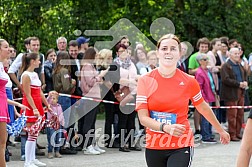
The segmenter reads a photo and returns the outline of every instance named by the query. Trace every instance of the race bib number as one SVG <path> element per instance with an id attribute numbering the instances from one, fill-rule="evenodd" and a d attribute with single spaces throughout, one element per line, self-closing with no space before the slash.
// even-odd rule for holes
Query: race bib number
<path id="1" fill-rule="evenodd" d="M 164 123 L 169 125 L 176 124 L 177 116 L 176 114 L 172 113 L 162 112 L 154 111 L 150 111 L 150 117 L 155 120 L 159 122 Z M 150 129 L 153 131 L 155 130 Z M 157 132 L 156 130 L 155 132 Z M 160 132 L 159 130 L 158 132 Z"/>
<path id="2" fill-rule="evenodd" d="M 155 111 L 151 111 L 150 113 L 150 117 L 155 120 L 159 122 L 169 124 L 167 125 L 176 124 L 177 115 L 173 113 L 161 112 Z"/>

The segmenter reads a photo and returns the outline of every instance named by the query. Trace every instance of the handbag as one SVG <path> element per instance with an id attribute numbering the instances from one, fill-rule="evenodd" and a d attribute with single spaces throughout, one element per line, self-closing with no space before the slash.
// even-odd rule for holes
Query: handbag
<path id="1" fill-rule="evenodd" d="M 123 86 L 122 88 L 115 92 L 114 91 L 114 95 L 117 101 L 120 102 L 128 95 L 130 94 L 130 90 L 128 86 Z"/>
<path id="2" fill-rule="evenodd" d="M 112 87 L 112 92 L 113 92 L 116 99 L 120 104 L 120 106 L 124 106 L 131 101 L 134 100 L 134 96 L 131 93 L 129 86 L 123 86 L 123 87 L 118 90 L 119 91 L 114 92 Z M 127 78 L 129 79 L 129 74 Z"/>

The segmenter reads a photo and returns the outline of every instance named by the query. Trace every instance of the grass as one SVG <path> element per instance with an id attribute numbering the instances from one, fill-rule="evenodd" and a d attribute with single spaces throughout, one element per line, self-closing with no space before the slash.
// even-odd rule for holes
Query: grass
<path id="1" fill-rule="evenodd" d="M 104 120 L 105 118 L 105 112 L 100 112 L 98 113 L 96 118 L 98 119 L 96 120 Z"/>

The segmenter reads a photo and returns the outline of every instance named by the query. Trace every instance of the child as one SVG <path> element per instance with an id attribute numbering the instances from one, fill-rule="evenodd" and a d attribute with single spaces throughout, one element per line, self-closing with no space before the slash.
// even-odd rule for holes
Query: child
<path id="1" fill-rule="evenodd" d="M 51 127 L 47 127 L 46 131 L 47 131 L 48 149 L 48 158 L 51 159 L 54 157 L 52 151 L 53 153 L 53 147 L 54 149 L 56 158 L 61 158 L 62 156 L 59 152 L 59 146 L 57 146 L 60 142 L 61 134 L 60 132 L 56 132 L 60 126 L 59 127 L 55 129 Z M 55 91 L 50 91 L 47 100 L 50 105 L 53 112 L 48 112 L 47 115 L 47 119 L 50 120 L 55 114 L 61 126 L 64 126 L 64 120 L 62 108 L 60 104 L 58 102 L 58 93 Z"/>

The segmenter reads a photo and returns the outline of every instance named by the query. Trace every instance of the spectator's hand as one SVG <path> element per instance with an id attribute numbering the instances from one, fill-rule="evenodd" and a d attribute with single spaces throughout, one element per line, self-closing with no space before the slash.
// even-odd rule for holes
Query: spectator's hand
<path id="1" fill-rule="evenodd" d="M 244 84 L 245 89 L 247 86 L 248 88 L 248 83 L 246 81 L 243 82 Z"/>
<path id="2" fill-rule="evenodd" d="M 50 104 L 47 106 L 47 110 L 50 112 L 54 112 L 53 111 Z"/>
<path id="3" fill-rule="evenodd" d="M 101 70 L 99 75 L 101 76 L 99 77 L 104 77 L 107 73 L 109 71 L 109 67 L 105 70 Z"/>
<path id="4" fill-rule="evenodd" d="M 171 135 L 172 136 L 179 137 L 183 135 L 186 129 L 185 130 L 185 125 L 181 124 L 177 124 L 167 125 L 168 124 L 164 125 L 163 130 L 165 132 Z"/>
<path id="5" fill-rule="evenodd" d="M 71 79 L 71 83 L 74 85 L 76 85 L 76 80 L 75 79 Z"/>
<path id="6" fill-rule="evenodd" d="M 31 110 L 26 106 L 24 105 L 19 103 L 17 106 L 22 110 L 27 110 L 25 109 Z"/>
<path id="7" fill-rule="evenodd" d="M 15 112 L 15 117 L 17 118 L 21 117 L 21 114 L 17 112 L 16 114 Z"/>
<path id="8" fill-rule="evenodd" d="M 240 83 L 240 88 L 245 89 L 248 87 L 248 83 L 245 81 L 241 82 Z"/>
<path id="9" fill-rule="evenodd" d="M 41 87 L 42 90 L 45 91 L 46 85 L 47 84 L 43 84 Z"/>
<path id="10" fill-rule="evenodd" d="M 37 110 L 39 109 L 35 109 L 33 110 L 34 116 L 35 116 L 39 117 L 40 115 L 39 111 Z"/>
<path id="11" fill-rule="evenodd" d="M 213 67 L 212 70 L 213 73 L 218 73 L 219 72 L 219 68 L 217 67 Z"/>
<path id="12" fill-rule="evenodd" d="M 21 84 L 18 84 L 17 86 L 20 91 L 23 92 L 23 88 L 22 88 Z"/>
<path id="13" fill-rule="evenodd" d="M 243 89 L 246 88 L 244 86 L 244 82 L 240 82 L 240 86 L 239 87 Z"/>
<path id="14" fill-rule="evenodd" d="M 134 79 L 130 79 L 129 82 L 129 84 L 133 86 L 137 85 L 137 81 Z"/>
<path id="15" fill-rule="evenodd" d="M 229 133 L 227 133 L 223 128 L 222 132 L 218 133 L 220 134 L 220 142 L 225 145 L 225 144 L 229 144 L 230 140 L 230 136 Z"/>

